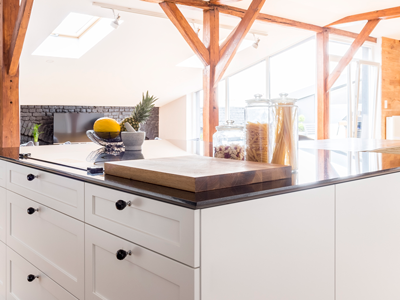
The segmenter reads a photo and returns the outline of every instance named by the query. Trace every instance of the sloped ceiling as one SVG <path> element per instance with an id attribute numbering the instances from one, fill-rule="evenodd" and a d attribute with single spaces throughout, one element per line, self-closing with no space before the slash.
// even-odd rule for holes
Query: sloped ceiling
<path id="1" fill-rule="evenodd" d="M 140 101 L 142 92 L 149 91 L 160 98 L 157 105 L 161 106 L 188 93 L 201 89 L 202 83 L 202 70 L 175 66 L 194 54 L 169 20 L 124 12 L 120 12 L 124 22 L 119 29 L 113 32 L 79 59 L 55 58 L 32 56 L 33 52 L 70 12 L 76 12 L 111 18 L 112 11 L 92 5 L 92 0 L 36 0 L 33 11 L 21 59 L 20 100 L 21 105 L 134 105 Z M 319 25 L 324 25 L 348 15 L 399 5 L 397 0 L 267 0 L 262 12 Z M 266 57 L 313 35 L 312 32 L 283 27 L 271 24 L 257 22 L 252 28 L 268 33 L 268 37 L 262 37 L 259 49 L 250 48 L 238 53 L 228 70 L 228 75 L 259 61 Z M 400 20 L 388 20 L 379 25 L 372 35 L 383 36 L 400 39 Z M 105 3 L 153 11 L 162 12 L 158 5 L 137 0 L 101 0 Z M 183 7 L 182 10 L 187 17 L 202 19 L 201 11 Z M 234 26 L 239 22 L 237 18 L 222 15 L 220 23 Z M 245 0 L 234 5 L 247 8 L 251 0 Z M 359 25 L 345 28 L 354 31 L 361 30 Z M 221 29 L 221 38 L 229 34 L 228 30 Z"/>

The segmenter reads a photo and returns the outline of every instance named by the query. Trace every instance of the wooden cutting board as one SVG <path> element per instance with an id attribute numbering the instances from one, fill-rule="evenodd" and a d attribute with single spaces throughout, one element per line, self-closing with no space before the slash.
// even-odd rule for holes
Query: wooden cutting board
<path id="1" fill-rule="evenodd" d="M 105 163 L 105 173 L 111 175 L 179 189 L 194 192 L 200 192 L 256 183 L 282 179 L 291 177 L 291 167 L 279 165 L 253 162 L 213 158 L 193 155 L 177 157 L 127 161 Z"/>

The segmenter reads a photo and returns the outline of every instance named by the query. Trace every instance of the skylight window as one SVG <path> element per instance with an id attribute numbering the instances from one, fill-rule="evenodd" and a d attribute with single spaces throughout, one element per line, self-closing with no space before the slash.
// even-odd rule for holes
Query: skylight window
<path id="1" fill-rule="evenodd" d="M 101 18 L 98 17 L 84 14 L 74 13 L 70 13 L 63 21 L 53 32 L 52 34 L 55 35 L 68 37 L 79 38 L 83 34 Z"/>
<path id="2" fill-rule="evenodd" d="M 70 13 L 61 23 L 31 55 L 52 57 L 71 58 L 79 59 L 81 57 L 108 35 L 116 29 L 116 27 L 112 25 L 115 20 L 110 18 L 100 18 L 100 17 L 76 13 Z M 121 19 L 118 24 L 122 24 Z"/>

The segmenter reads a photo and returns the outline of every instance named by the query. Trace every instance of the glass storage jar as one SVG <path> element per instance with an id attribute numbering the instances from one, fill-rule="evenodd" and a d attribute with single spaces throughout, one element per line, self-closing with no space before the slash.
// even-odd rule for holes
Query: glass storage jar
<path id="1" fill-rule="evenodd" d="M 245 115 L 245 121 L 246 127 L 245 131 L 246 137 L 246 160 L 251 161 L 269 163 L 269 138 L 270 116 L 270 101 L 266 99 L 261 99 L 262 95 L 257 94 L 254 99 L 246 100 Z"/>
<path id="2" fill-rule="evenodd" d="M 217 131 L 213 136 L 214 158 L 222 158 L 238 160 L 244 160 L 244 126 L 234 125 L 234 120 L 228 120 L 225 125 L 221 125 L 216 127 Z"/>
<path id="3" fill-rule="evenodd" d="M 298 133 L 298 107 L 295 105 L 296 99 L 291 98 L 287 98 L 288 94 L 280 94 L 281 98 L 273 99 L 271 101 L 271 118 L 270 153 L 271 157 L 270 158 L 271 163 L 292 166 L 292 172 L 296 172 L 298 169 L 298 142 L 299 138 Z"/>

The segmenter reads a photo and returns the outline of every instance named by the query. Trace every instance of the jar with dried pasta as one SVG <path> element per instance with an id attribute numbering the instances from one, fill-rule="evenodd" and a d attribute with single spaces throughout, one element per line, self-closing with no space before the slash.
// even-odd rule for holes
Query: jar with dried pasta
<path id="1" fill-rule="evenodd" d="M 257 94 L 254 99 L 248 100 L 246 101 L 245 114 L 245 123 L 246 145 L 246 154 L 245 156 L 247 161 L 261 162 L 268 163 L 269 161 L 269 136 L 270 114 L 270 102 L 266 99 L 262 99 L 262 95 Z"/>
<path id="2" fill-rule="evenodd" d="M 288 94 L 280 94 L 280 98 L 274 99 L 271 100 L 271 122 L 270 150 L 271 156 L 271 163 L 292 166 L 292 172 L 296 172 L 298 169 L 298 142 L 299 138 L 298 131 L 298 107 L 295 105 L 296 99 L 288 98 Z"/>
<path id="3" fill-rule="evenodd" d="M 226 121 L 226 124 L 222 125 L 216 127 L 217 131 L 213 136 L 214 158 L 221 158 L 239 160 L 244 160 L 244 156 L 245 152 L 244 147 L 244 127 L 240 125 L 235 125 L 233 120 Z"/>

